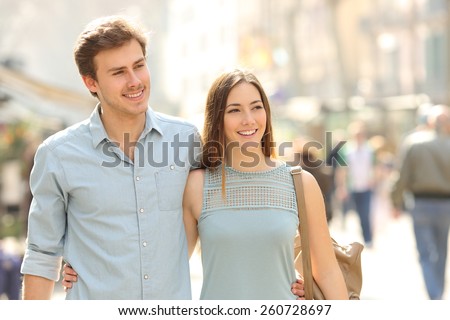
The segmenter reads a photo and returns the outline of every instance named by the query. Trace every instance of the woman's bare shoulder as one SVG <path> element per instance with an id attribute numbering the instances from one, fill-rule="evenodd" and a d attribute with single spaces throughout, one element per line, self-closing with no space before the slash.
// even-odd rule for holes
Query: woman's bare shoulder
<path id="1" fill-rule="evenodd" d="M 196 194 L 203 189 L 203 182 L 205 173 L 205 169 L 193 169 L 195 170 L 191 170 L 187 178 L 185 192 L 192 193 Z"/>
<path id="2" fill-rule="evenodd" d="M 197 220 L 201 212 L 203 193 L 204 178 L 205 170 L 203 169 L 195 169 L 190 172 L 188 176 L 184 193 L 183 198 L 183 207 L 186 213 L 190 212 Z"/>
<path id="3" fill-rule="evenodd" d="M 191 182 L 195 183 L 201 181 L 203 181 L 205 172 L 205 169 L 193 169 L 195 170 L 191 170 L 188 176 L 188 183 Z"/>
<path id="4" fill-rule="evenodd" d="M 303 170 L 302 175 L 302 180 L 305 186 L 305 192 L 312 193 L 310 192 L 317 193 L 321 193 L 319 185 L 316 179 L 311 173 L 306 170 Z"/>

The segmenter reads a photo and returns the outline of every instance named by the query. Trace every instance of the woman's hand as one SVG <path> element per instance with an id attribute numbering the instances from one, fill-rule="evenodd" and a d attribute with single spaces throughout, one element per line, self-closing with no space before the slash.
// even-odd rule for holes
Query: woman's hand
<path id="1" fill-rule="evenodd" d="M 298 297 L 297 300 L 305 300 L 305 296 L 304 285 L 303 279 L 299 278 L 298 278 L 296 282 L 292 284 L 291 289 L 292 293 Z"/>
<path id="2" fill-rule="evenodd" d="M 62 275 L 63 277 L 62 282 L 63 288 L 64 286 L 64 291 L 66 291 L 72 288 L 74 282 L 77 282 L 78 275 L 72 267 L 66 263 L 65 265 L 64 263 Z"/>

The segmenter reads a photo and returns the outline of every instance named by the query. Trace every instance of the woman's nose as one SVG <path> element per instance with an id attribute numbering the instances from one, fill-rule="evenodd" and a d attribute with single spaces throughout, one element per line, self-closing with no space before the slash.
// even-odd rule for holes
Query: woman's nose
<path id="1" fill-rule="evenodd" d="M 255 120 L 252 114 L 250 113 L 252 112 L 244 112 L 243 114 L 243 118 L 242 120 L 243 124 L 247 124 L 246 125 L 255 123 Z"/>

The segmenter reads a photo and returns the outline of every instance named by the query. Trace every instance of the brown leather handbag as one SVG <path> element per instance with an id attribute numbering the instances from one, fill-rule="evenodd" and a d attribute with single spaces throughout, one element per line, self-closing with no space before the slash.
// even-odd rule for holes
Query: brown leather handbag
<path id="1" fill-rule="evenodd" d="M 301 167 L 294 167 L 291 171 L 293 177 L 296 193 L 299 216 L 299 235 L 296 236 L 294 248 L 295 260 L 295 265 L 298 272 L 304 277 L 305 299 L 310 300 L 326 300 L 318 285 L 312 275 L 311 262 L 307 224 L 307 218 L 305 200 L 303 190 L 303 186 L 301 174 L 303 170 Z M 350 300 L 359 300 L 362 287 L 362 278 L 361 255 L 364 247 L 361 243 L 355 242 L 348 245 L 339 245 L 332 237 L 332 242 L 337 261 L 343 274 Z"/>

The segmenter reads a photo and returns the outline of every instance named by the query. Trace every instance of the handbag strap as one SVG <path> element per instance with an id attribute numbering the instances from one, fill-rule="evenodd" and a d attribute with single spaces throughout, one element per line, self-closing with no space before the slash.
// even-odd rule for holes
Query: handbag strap
<path id="1" fill-rule="evenodd" d="M 298 209 L 299 221 L 299 231 L 301 242 L 301 249 L 303 269 L 303 273 L 305 296 L 306 300 L 313 300 L 313 279 L 311 265 L 311 261 L 309 243 L 309 238 L 307 224 L 307 219 L 305 199 L 303 190 L 302 171 L 303 171 L 301 167 L 297 166 L 290 170 L 293 177 L 294 185 L 296 193 L 297 205 Z"/>

